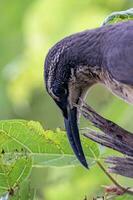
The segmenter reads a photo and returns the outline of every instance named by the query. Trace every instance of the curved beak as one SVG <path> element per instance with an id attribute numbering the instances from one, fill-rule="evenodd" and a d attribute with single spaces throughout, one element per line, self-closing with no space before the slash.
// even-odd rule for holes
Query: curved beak
<path id="1" fill-rule="evenodd" d="M 65 126 L 67 134 L 69 141 L 70 144 L 77 158 L 84 167 L 88 169 L 88 165 L 84 154 L 80 139 L 78 126 L 77 123 L 77 108 L 75 107 L 71 108 L 69 103 L 66 99 L 63 101 L 55 101 L 58 106 L 59 106 L 63 113 Z"/>
<path id="2" fill-rule="evenodd" d="M 74 107 L 71 109 L 69 104 L 68 103 L 67 110 L 67 117 L 64 116 L 64 118 L 65 126 L 68 138 L 71 146 L 77 158 L 84 167 L 88 169 L 88 165 L 83 151 L 80 139 L 78 126 L 77 123 L 77 109 L 78 108 Z"/>

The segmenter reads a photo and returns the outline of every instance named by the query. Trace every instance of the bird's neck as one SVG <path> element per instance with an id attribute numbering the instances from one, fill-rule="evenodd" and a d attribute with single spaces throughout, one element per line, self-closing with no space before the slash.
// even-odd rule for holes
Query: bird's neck
<path id="1" fill-rule="evenodd" d="M 103 32 L 102 29 L 96 29 L 92 30 L 89 30 L 78 33 L 77 33 L 66 38 L 64 41 L 66 48 L 65 61 L 66 59 L 68 63 L 73 66 L 73 65 L 77 66 L 78 65 L 88 65 L 93 66 L 100 65 L 102 56 L 101 55 L 101 39 L 103 34 L 101 33 Z"/>
<path id="2" fill-rule="evenodd" d="M 85 64 L 91 66 L 101 66 L 101 57 L 102 59 L 100 47 L 101 47 L 101 36 L 102 38 L 101 32 L 98 32 L 95 30 L 91 31 L 88 31 L 88 32 L 84 38 L 84 40 L 79 42 L 79 47 L 81 50 L 79 53 L 80 58 L 84 63 Z"/>

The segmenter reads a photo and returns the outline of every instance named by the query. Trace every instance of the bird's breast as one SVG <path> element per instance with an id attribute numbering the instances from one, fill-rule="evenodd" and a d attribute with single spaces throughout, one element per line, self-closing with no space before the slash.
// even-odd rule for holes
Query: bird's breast
<path id="1" fill-rule="evenodd" d="M 71 70 L 71 74 L 68 85 L 69 91 L 69 101 L 71 105 L 74 103 L 78 103 L 79 99 L 80 98 L 84 99 L 86 95 L 88 90 L 91 86 L 97 82 L 96 69 L 97 68 L 99 67 L 84 66 L 80 65 L 82 66 L 77 66 L 76 69 L 72 68 Z M 94 71 L 94 67 L 95 69 L 95 74 Z M 93 70 L 91 69 L 92 67 L 93 69 Z"/>
<path id="2" fill-rule="evenodd" d="M 116 80 L 109 74 L 107 73 L 109 72 L 105 72 L 102 74 L 102 78 L 101 79 L 103 84 L 114 94 L 118 96 L 127 102 L 131 104 L 133 104 L 133 86 L 125 84 L 122 83 Z"/>
<path id="3" fill-rule="evenodd" d="M 80 65 L 78 66 L 77 67 L 75 71 L 74 69 L 71 73 L 71 77 L 70 80 L 71 84 L 77 85 L 77 87 L 83 87 L 81 86 L 86 87 L 89 83 L 89 85 L 91 84 L 95 84 L 93 83 L 97 82 L 100 72 L 101 68 L 100 70 L 100 67 L 96 66 L 86 66 L 88 65 L 84 66 Z"/>

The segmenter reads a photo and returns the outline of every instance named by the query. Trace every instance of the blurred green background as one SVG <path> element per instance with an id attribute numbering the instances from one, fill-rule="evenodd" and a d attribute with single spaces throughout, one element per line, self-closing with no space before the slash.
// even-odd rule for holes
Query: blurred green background
<path id="1" fill-rule="evenodd" d="M 107 15 L 115 11 L 124 10 L 133 7 L 133 0 L 45 0 L 15 0 L 11 1 L 7 0 L 0 0 L 0 78 L 0 119 L 23 119 L 40 121 L 44 128 L 53 129 L 57 127 L 63 127 L 63 120 L 61 114 L 56 106 L 47 94 L 45 90 L 43 76 L 43 68 L 44 60 L 49 48 L 62 38 L 73 33 L 86 29 L 93 28 L 100 26 Z M 86 194 L 89 200 L 98 194 L 101 194 L 101 186 L 109 183 L 108 179 L 103 174 L 95 165 L 89 172 L 80 167 L 74 168 L 52 168 L 38 169 L 34 168 L 31 176 L 32 185 L 36 190 L 36 199 L 41 200 L 66 200 L 70 199 L 83 200 Z M 133 125 L 132 121 L 133 115 L 133 110 L 132 106 L 127 104 L 113 95 L 102 86 L 95 86 L 90 93 L 87 101 L 101 114 L 129 130 L 133 130 Z M 122 183 L 129 185 L 132 184 L 131 180 L 118 177 Z M 82 118 L 81 127 L 87 126 L 89 124 Z"/>

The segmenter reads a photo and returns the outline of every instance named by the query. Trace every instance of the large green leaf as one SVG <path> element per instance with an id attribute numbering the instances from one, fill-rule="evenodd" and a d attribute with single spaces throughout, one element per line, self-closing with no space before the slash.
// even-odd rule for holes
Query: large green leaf
<path id="1" fill-rule="evenodd" d="M 56 131 L 44 130 L 40 124 L 40 123 L 32 121 L 16 120 L 12 120 L 10 121 L 0 121 L 0 148 L 3 153 L 4 151 L 4 154 L 8 161 L 9 161 L 8 156 L 9 158 L 11 154 L 21 155 L 25 154 L 32 157 L 33 161 L 33 165 L 44 166 L 59 166 L 74 165 L 78 165 L 79 163 L 76 158 L 71 149 L 67 139 L 66 136 L 65 132 L 58 129 Z M 97 145 L 93 142 L 92 142 L 87 139 L 81 137 L 85 153 L 91 165 L 94 161 L 94 155 L 98 157 L 99 153 L 99 151 Z"/>
<path id="2" fill-rule="evenodd" d="M 32 166 L 64 166 L 79 165 L 79 164 L 68 143 L 65 132 L 58 129 L 55 131 L 48 130 L 44 130 L 40 124 L 40 123 L 32 121 L 18 120 L 8 120 L 6 121 L 0 121 L 0 152 L 1 150 L 0 159 L 0 195 L 7 194 L 7 192 L 15 194 L 11 198 L 15 199 L 19 198 L 24 199 L 22 193 L 21 189 L 28 191 L 27 186 L 25 189 L 23 184 L 28 176 L 31 170 Z M 87 139 L 81 137 L 85 152 L 90 165 L 95 162 L 95 157 L 99 157 L 99 151 L 97 145 L 93 142 L 92 142 Z M 27 195 L 25 191 L 25 195 Z"/>

